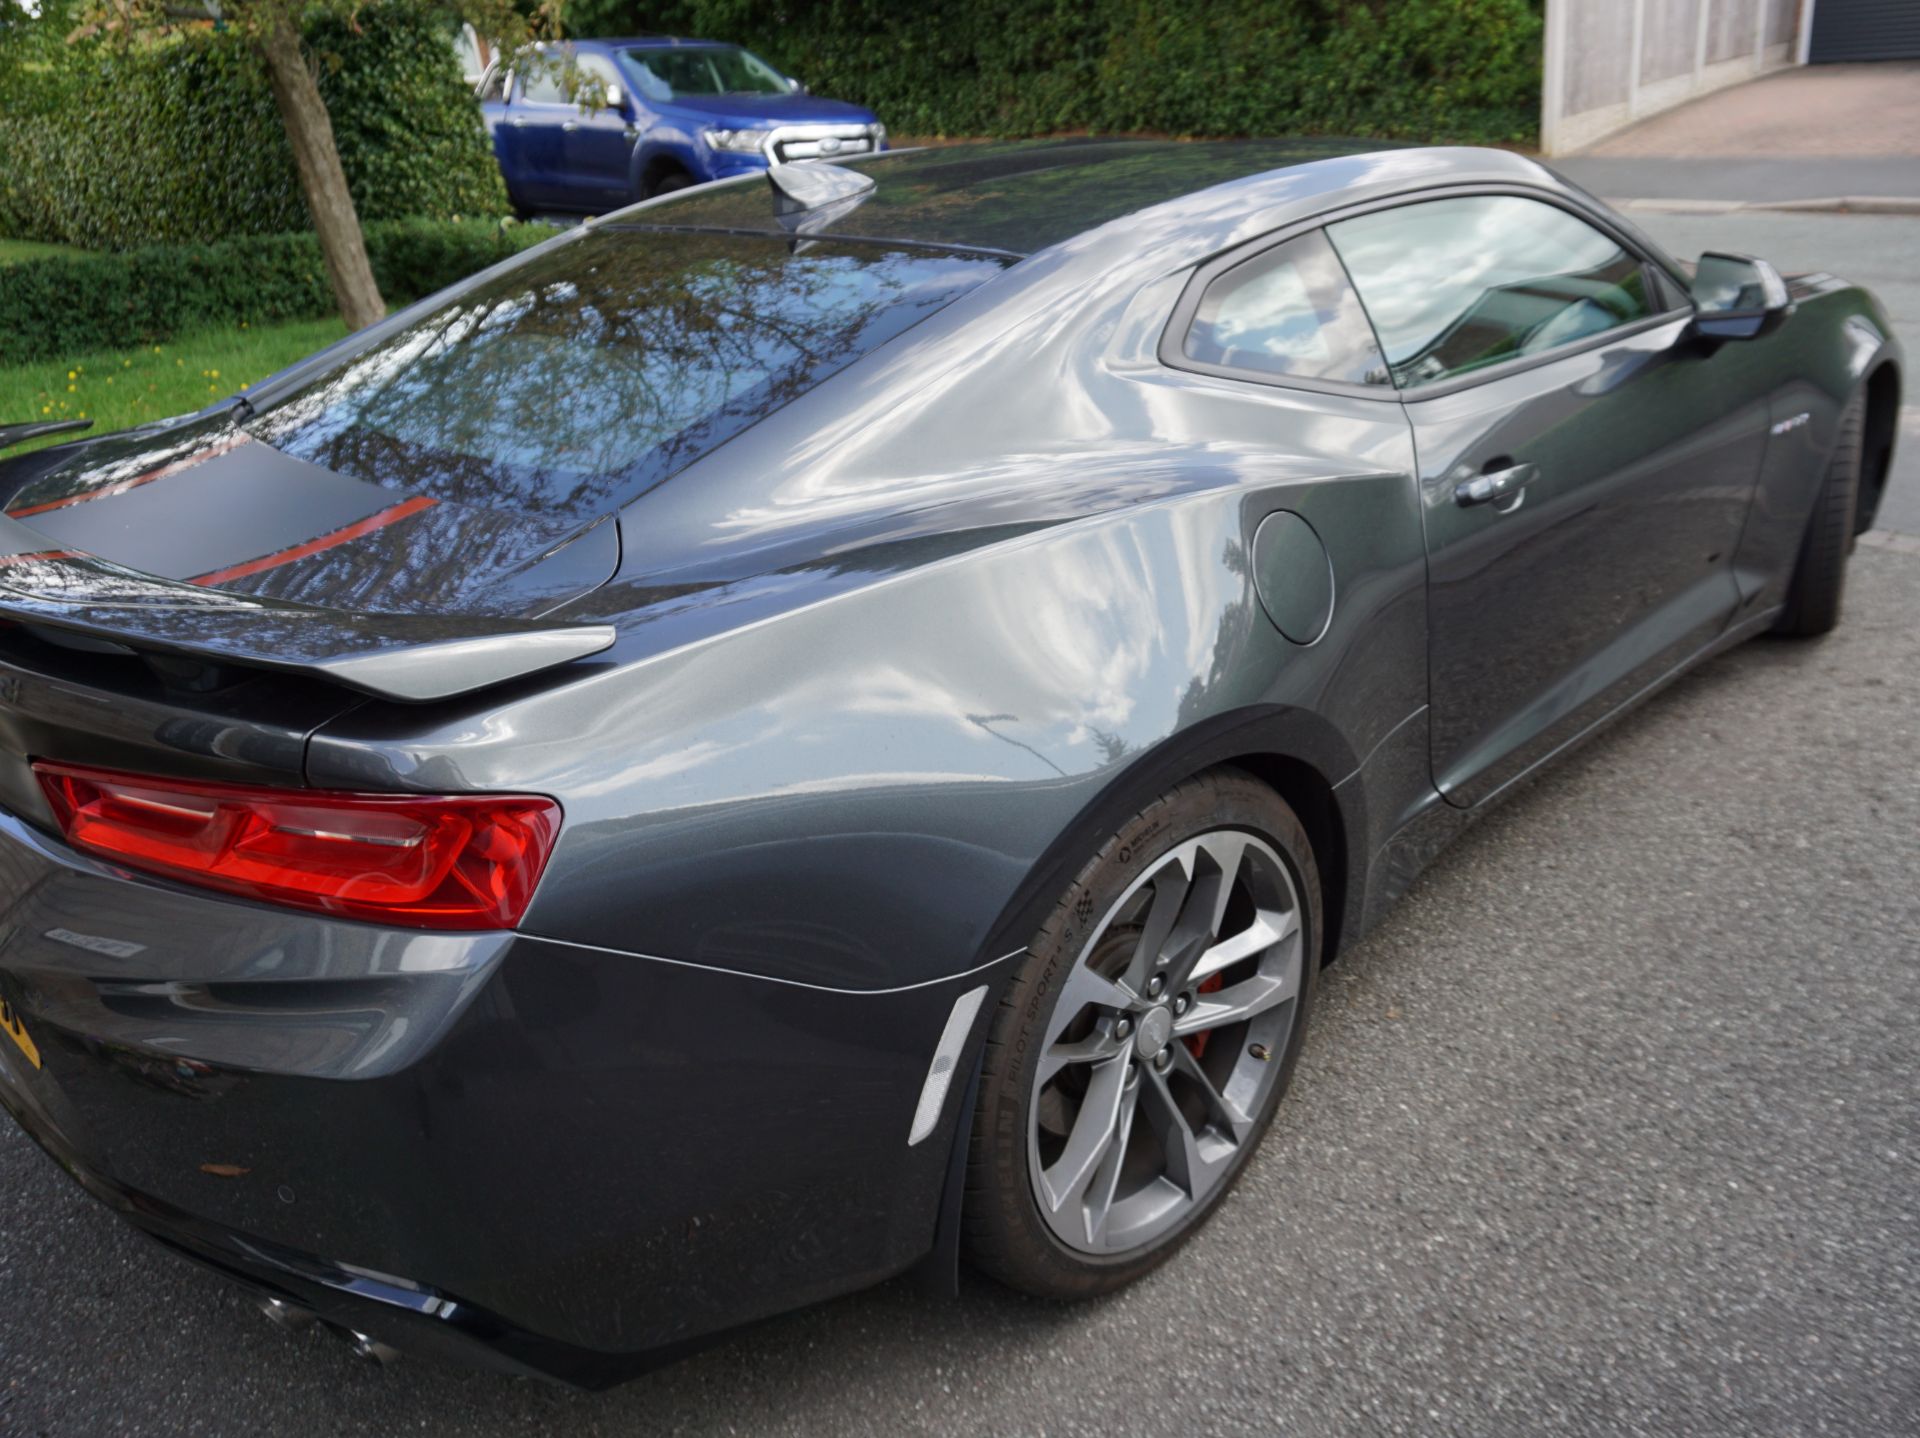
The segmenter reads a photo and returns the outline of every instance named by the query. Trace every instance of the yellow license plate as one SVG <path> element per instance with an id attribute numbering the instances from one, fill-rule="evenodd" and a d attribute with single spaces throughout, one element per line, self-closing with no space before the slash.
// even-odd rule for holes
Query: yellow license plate
<path id="1" fill-rule="evenodd" d="M 40 1053 L 27 1031 L 16 1009 L 4 999 L 0 997 L 0 1031 L 6 1034 L 36 1069 L 42 1068 Z"/>

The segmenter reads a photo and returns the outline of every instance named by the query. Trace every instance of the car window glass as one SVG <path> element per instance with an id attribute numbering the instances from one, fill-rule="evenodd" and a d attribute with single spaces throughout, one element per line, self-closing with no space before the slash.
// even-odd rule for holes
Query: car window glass
<path id="1" fill-rule="evenodd" d="M 264 408 L 252 423 L 254 436 L 304 460 L 392 489 L 478 509 L 588 519 L 617 508 L 1002 270 L 1009 260 L 874 243 L 818 242 L 797 255 L 783 239 L 606 228 L 545 250 L 437 306 L 396 333 L 344 356 L 318 377 Z"/>
<path id="2" fill-rule="evenodd" d="M 636 91 L 649 102 L 660 103 L 671 101 L 673 94 L 671 86 L 651 69 L 642 57 L 645 52 L 628 51 L 626 57 Z"/>
<path id="3" fill-rule="evenodd" d="M 1403 387 L 1430 382 L 1580 341 L 1655 313 L 1642 263 L 1618 243 L 1564 209 L 1520 196 L 1473 196 L 1423 202 L 1354 217 L 1327 228 L 1374 324 L 1395 382 Z"/>
<path id="4" fill-rule="evenodd" d="M 1202 295 L 1183 345 L 1187 357 L 1213 365 L 1272 374 L 1376 384 L 1388 382 L 1378 345 L 1336 255 L 1323 234 L 1316 231 L 1283 244 L 1231 268 L 1213 280 Z"/>
<path id="5" fill-rule="evenodd" d="M 568 103 L 560 67 L 551 60 L 537 60 L 530 63 L 530 73 L 525 77 L 520 98 L 524 103 L 561 104 Z"/>
<path id="6" fill-rule="evenodd" d="M 484 101 L 504 101 L 507 84 L 510 78 L 510 72 L 503 67 L 496 66 L 486 77 L 480 98 Z"/>
<path id="7" fill-rule="evenodd" d="M 628 50 L 625 57 L 645 74 L 642 91 L 652 99 L 669 100 L 677 95 L 771 95 L 788 93 L 787 81 L 770 65 L 745 50 L 724 46 L 676 46 Z"/>
<path id="8" fill-rule="evenodd" d="M 583 105 L 603 104 L 607 87 L 621 84 L 618 73 L 610 60 L 598 55 L 580 55 L 577 62 L 581 73 L 575 92 L 576 98 Z"/>

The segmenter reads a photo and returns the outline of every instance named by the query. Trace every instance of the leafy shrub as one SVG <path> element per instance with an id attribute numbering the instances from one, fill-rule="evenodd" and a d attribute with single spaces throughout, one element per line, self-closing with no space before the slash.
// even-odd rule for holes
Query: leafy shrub
<path id="1" fill-rule="evenodd" d="M 1327 134 L 1480 142 L 1526 141 L 1535 135 L 1540 78 L 1541 0 L 1004 0 L 932 6 L 921 0 L 672 0 L 568 0 L 567 25 L 581 35 L 661 31 L 744 43 L 808 82 L 814 92 L 869 104 L 897 133 L 925 135 L 1026 135 L 1070 130 L 1163 132 L 1184 135 Z"/>
<path id="2" fill-rule="evenodd" d="M 0 264 L 0 354 L 12 363 L 161 341 L 183 333 L 223 326 L 322 317 L 336 310 L 317 240 L 310 233 L 240 237 L 203 245 L 160 245 L 119 253 L 96 253 Z M 396 306 L 424 296 L 555 234 L 547 226 L 478 221 L 413 220 L 375 222 L 365 227 L 370 260 L 385 298 Z"/>
<path id="3" fill-rule="evenodd" d="M 8 102 L 0 121 L 0 234 L 120 250 L 161 241 L 204 241 L 305 229 L 309 223 L 279 114 L 261 62 L 244 40 L 201 29 L 154 47 L 129 52 L 97 41 L 73 47 L 55 70 Z M 463 81 L 438 19 L 406 4 L 377 4 L 360 11 L 357 31 L 338 18 L 319 15 L 307 27 L 345 171 L 363 220 L 504 214 L 508 203 L 473 97 Z"/>

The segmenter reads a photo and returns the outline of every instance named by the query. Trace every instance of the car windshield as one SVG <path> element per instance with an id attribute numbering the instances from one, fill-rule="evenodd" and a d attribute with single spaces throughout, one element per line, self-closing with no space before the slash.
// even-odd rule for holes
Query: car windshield
<path id="1" fill-rule="evenodd" d="M 457 504 L 587 520 L 618 508 L 1000 270 L 1005 260 L 874 243 L 819 243 L 795 255 L 784 240 L 607 227 L 557 246 L 453 299 L 379 343 L 348 355 L 322 376 L 283 398 L 264 399 L 250 430 L 286 453 L 358 478 Z"/>
<path id="2" fill-rule="evenodd" d="M 731 46 L 678 46 L 670 48 L 637 48 L 624 51 L 625 58 L 637 71 L 640 91 L 650 99 L 668 102 L 678 96 L 771 95 L 789 93 L 789 84 L 779 72 L 750 52 Z"/>

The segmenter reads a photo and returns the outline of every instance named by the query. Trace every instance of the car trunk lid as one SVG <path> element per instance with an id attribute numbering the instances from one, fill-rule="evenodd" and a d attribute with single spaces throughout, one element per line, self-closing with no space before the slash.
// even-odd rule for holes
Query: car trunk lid
<path id="1" fill-rule="evenodd" d="M 617 522 L 609 515 L 544 514 L 371 482 L 284 452 L 223 418 L 81 448 L 73 459 L 23 486 L 6 501 L 6 516 L 43 551 L 91 556 L 149 577 L 234 594 L 361 613 L 460 615 L 529 619 L 605 582 L 618 562 Z"/>

